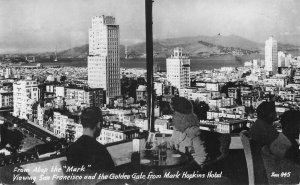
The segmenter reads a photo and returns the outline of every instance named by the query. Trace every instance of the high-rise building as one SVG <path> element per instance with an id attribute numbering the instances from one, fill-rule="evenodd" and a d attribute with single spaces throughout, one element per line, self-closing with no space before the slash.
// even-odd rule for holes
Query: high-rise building
<path id="1" fill-rule="evenodd" d="M 277 44 L 277 40 L 274 39 L 272 35 L 268 40 L 265 41 L 265 68 L 267 71 L 272 73 L 273 75 L 277 73 L 278 67 L 278 61 Z"/>
<path id="2" fill-rule="evenodd" d="M 102 15 L 103 16 L 96 16 L 92 18 L 92 26 L 89 30 L 89 45 L 88 68 L 88 83 L 91 88 L 103 88 L 104 91 L 106 91 L 106 98 L 112 98 L 121 95 L 120 76 L 120 67 L 119 44 L 119 25 L 116 25 L 114 17 Z"/>
<path id="3" fill-rule="evenodd" d="M 32 118 L 33 114 L 33 112 L 32 105 L 39 100 L 38 86 L 36 81 L 34 80 L 20 80 L 22 81 L 15 82 L 13 85 L 13 115 L 22 119 L 27 119 L 25 120 Z"/>
<path id="4" fill-rule="evenodd" d="M 284 52 L 280 51 L 278 53 L 278 67 L 286 67 L 285 64 L 285 60 L 286 56 Z"/>
<path id="5" fill-rule="evenodd" d="M 171 57 L 167 58 L 166 63 L 167 75 L 167 79 L 171 84 L 179 89 L 189 87 L 190 85 L 190 59 L 186 56 L 183 55 L 183 49 L 181 48 L 175 48 L 174 51 L 173 55 Z"/>

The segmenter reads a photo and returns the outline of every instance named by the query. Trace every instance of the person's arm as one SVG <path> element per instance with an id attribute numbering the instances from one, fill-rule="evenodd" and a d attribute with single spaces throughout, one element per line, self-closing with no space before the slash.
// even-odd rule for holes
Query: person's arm
<path id="1" fill-rule="evenodd" d="M 203 141 L 200 140 L 200 137 L 194 137 L 192 140 L 192 144 L 194 151 L 194 153 L 192 155 L 195 161 L 196 161 L 198 165 L 202 165 L 206 159 L 207 152 L 206 154 L 205 148 L 203 144 Z"/>
<path id="2" fill-rule="evenodd" d="M 193 152 L 192 155 L 194 159 L 197 163 L 198 165 L 202 165 L 206 159 L 207 154 L 205 150 L 204 143 L 200 138 L 200 129 L 198 127 L 194 126 L 186 129 L 186 131 L 185 131 L 188 137 L 191 138 L 192 146 L 194 150 L 194 154 Z"/>

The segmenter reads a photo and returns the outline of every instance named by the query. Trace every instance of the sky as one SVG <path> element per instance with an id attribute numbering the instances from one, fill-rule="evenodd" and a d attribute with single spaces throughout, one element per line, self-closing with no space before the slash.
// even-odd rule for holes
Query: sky
<path id="1" fill-rule="evenodd" d="M 88 43 L 88 30 L 91 26 L 91 18 L 98 15 L 110 15 L 115 16 L 117 22 L 120 26 L 120 36 L 121 44 L 127 45 L 144 41 L 145 37 L 145 0 L 0 0 L 0 53 L 17 53 L 55 51 L 56 47 L 58 51 L 82 45 Z M 195 36 L 199 35 L 212 36 L 220 33 L 223 35 L 238 35 L 254 41 L 263 43 L 270 35 L 274 35 L 280 41 L 286 43 L 300 43 L 300 0 L 154 0 L 153 9 L 153 31 L 154 39 L 158 39 Z"/>

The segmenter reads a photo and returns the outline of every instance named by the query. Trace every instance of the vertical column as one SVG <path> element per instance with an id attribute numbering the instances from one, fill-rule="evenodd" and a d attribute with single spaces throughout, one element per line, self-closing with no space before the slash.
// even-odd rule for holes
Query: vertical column
<path id="1" fill-rule="evenodd" d="M 145 0 L 146 28 L 146 52 L 147 82 L 147 91 L 148 95 L 147 100 L 147 107 L 148 125 L 149 130 L 150 128 L 150 132 L 155 132 L 154 125 L 154 90 L 153 85 L 154 87 L 153 78 L 153 31 L 152 24 L 153 26 L 152 19 L 152 5 L 153 1 L 151 0 Z"/>

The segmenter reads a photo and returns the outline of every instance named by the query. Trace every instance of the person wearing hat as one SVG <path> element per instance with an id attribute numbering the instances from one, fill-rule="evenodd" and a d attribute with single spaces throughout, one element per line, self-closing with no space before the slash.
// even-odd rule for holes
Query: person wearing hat
<path id="1" fill-rule="evenodd" d="M 173 114 L 172 123 L 174 127 L 173 133 L 170 142 L 173 147 L 178 150 L 184 153 L 190 153 L 196 163 L 197 163 L 198 167 L 202 166 L 206 159 L 207 153 L 206 153 L 203 141 L 200 139 L 200 135 L 199 122 L 197 116 L 193 112 L 193 107 L 190 101 L 183 97 L 174 97 L 171 101 L 171 107 L 173 110 Z"/>

